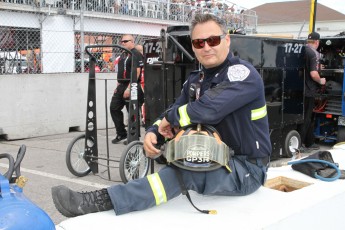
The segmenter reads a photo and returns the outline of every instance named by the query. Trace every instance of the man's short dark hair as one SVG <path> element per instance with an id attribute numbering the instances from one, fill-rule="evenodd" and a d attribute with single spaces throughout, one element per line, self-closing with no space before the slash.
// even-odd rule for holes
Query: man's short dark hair
<path id="1" fill-rule="evenodd" d="M 208 22 L 209 21 L 214 21 L 222 30 L 224 34 L 227 34 L 226 24 L 225 21 L 216 16 L 212 14 L 196 14 L 194 18 L 191 23 L 190 28 L 190 36 L 191 36 L 194 29 L 196 25 Z"/>

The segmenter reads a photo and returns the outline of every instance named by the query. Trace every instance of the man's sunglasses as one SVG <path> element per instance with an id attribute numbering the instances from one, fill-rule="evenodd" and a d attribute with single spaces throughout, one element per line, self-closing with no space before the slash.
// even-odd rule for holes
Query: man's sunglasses
<path id="1" fill-rule="evenodd" d="M 221 40 L 222 39 L 226 36 L 224 33 L 223 35 L 217 36 L 211 36 L 207 38 L 203 39 L 193 39 L 192 41 L 193 47 L 197 49 L 202 49 L 205 45 L 205 41 L 211 47 L 212 47 L 216 46 L 220 44 Z"/>
<path id="2" fill-rule="evenodd" d="M 121 43 L 126 43 L 132 41 L 130 40 L 122 40 Z"/>

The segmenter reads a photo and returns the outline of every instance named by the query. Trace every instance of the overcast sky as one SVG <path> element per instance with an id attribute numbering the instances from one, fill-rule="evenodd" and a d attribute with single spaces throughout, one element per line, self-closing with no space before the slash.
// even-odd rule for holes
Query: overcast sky
<path id="1" fill-rule="evenodd" d="M 279 2 L 286 2 L 290 0 L 287 0 L 243 0 L 229 0 L 232 2 L 238 5 L 249 9 L 266 3 Z M 333 9 L 345 14 L 345 0 L 317 0 L 317 3 L 319 3 Z M 310 0 L 305 0 L 308 1 L 310 2 Z"/>

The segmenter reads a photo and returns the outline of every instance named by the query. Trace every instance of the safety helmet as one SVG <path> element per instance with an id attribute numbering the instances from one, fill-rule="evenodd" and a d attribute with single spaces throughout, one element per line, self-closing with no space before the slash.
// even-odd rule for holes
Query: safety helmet
<path id="1" fill-rule="evenodd" d="M 168 142 L 165 152 L 163 154 L 167 160 L 167 162 L 181 168 L 193 171 L 209 171 L 217 169 L 223 166 L 227 167 L 229 171 L 230 169 L 228 165 L 230 155 L 229 152 L 229 148 L 226 144 L 222 142 L 219 134 L 215 128 L 209 125 L 193 124 L 183 128 L 175 137 L 174 139 Z"/>

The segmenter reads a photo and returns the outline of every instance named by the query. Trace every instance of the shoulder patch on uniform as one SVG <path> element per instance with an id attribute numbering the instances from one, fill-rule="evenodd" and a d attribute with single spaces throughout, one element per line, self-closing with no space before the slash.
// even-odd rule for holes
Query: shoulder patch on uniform
<path id="1" fill-rule="evenodd" d="M 246 79 L 249 75 L 250 74 L 250 70 L 245 66 L 241 64 L 237 64 L 229 67 L 228 70 L 227 74 L 230 82 L 237 81 L 242 81 Z"/>

